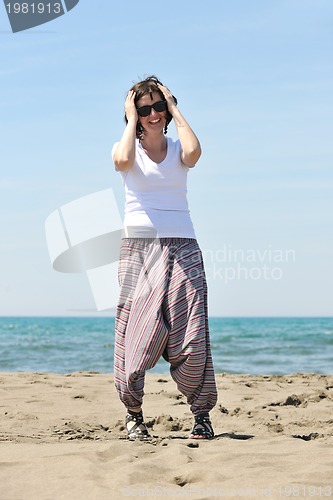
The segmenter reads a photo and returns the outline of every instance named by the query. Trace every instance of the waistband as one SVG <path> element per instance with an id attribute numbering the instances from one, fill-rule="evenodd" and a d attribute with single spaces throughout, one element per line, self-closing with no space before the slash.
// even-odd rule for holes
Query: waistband
<path id="1" fill-rule="evenodd" d="M 164 237 L 160 238 L 122 238 L 121 242 L 122 246 L 126 246 L 130 247 L 141 248 L 147 247 L 152 245 L 161 246 L 165 246 L 180 247 L 180 246 L 193 244 L 198 245 L 197 240 L 194 238 L 165 237 Z"/>

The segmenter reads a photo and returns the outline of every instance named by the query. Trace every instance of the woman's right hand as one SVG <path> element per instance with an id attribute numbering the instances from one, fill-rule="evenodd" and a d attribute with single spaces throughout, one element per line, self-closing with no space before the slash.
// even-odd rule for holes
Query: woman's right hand
<path id="1" fill-rule="evenodd" d="M 137 109 L 136 110 L 135 99 L 136 93 L 132 90 L 130 90 L 126 98 L 125 103 L 125 114 L 128 121 L 132 118 L 137 122 L 138 118 Z"/>

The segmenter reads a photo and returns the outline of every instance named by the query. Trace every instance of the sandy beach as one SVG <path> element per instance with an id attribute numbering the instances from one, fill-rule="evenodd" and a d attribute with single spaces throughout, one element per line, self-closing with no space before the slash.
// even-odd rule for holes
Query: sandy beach
<path id="1" fill-rule="evenodd" d="M 185 498 L 196 499 L 231 498 L 333 498 L 333 375 L 295 374 L 282 376 L 218 375 L 219 400 L 211 415 L 216 435 L 215 440 L 202 442 L 187 439 L 192 423 L 192 418 L 185 400 L 169 376 L 151 374 L 147 375 L 144 415 L 153 437 L 147 442 L 128 441 L 124 428 L 124 411 L 114 388 L 112 375 L 89 372 L 80 372 L 64 375 L 45 373 L 0 373 L 1 408 L 0 451 L 0 500 L 103 500 L 126 498 Z"/>

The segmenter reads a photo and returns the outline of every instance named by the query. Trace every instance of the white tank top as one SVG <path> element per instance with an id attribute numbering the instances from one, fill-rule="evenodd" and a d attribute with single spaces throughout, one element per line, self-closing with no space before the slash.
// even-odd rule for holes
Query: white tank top
<path id="1" fill-rule="evenodd" d="M 165 159 L 160 163 L 156 163 L 148 157 L 138 139 L 136 141 L 136 152 L 134 166 L 127 171 L 121 172 L 125 188 L 124 237 L 170 237 L 195 238 L 195 234 L 189 211 L 187 197 L 187 176 L 189 168 L 181 162 L 181 145 L 179 140 L 175 141 L 167 137 L 167 153 Z M 113 155 L 118 142 L 112 148 Z"/>

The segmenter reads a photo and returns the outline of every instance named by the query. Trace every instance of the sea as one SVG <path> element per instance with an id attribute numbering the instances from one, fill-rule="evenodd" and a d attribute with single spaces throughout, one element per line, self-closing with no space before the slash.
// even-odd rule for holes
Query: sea
<path id="1" fill-rule="evenodd" d="M 333 317 L 273 318 L 240 318 L 210 317 L 209 323 L 212 351 L 216 373 L 245 374 L 273 374 L 310 373 L 329 374 L 333 373 Z M 114 327 L 114 318 L 110 317 L 0 317 L 0 372 L 47 372 L 63 374 L 81 371 L 90 371 L 102 373 L 113 373 Z M 162 357 L 151 371 L 156 373 L 167 374 L 170 366 Z"/>

